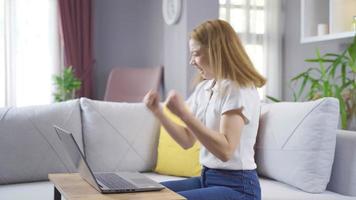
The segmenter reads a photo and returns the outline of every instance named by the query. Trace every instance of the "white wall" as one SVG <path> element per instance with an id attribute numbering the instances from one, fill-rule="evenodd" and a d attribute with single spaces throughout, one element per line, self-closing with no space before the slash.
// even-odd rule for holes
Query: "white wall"
<path id="1" fill-rule="evenodd" d="M 105 92 L 106 81 L 111 68 L 116 67 L 155 67 L 163 64 L 163 20 L 161 16 L 161 0 L 94 0 L 94 46 L 95 50 L 94 54 L 96 61 L 93 75 L 94 83 L 94 98 L 102 100 Z"/>
<path id="2" fill-rule="evenodd" d="M 96 62 L 94 72 L 94 98 L 98 99 L 102 99 L 104 95 L 107 77 L 112 67 L 118 66 L 141 67 L 148 67 L 164 65 L 164 83 L 166 92 L 171 89 L 176 89 L 184 96 L 188 95 L 190 80 L 195 72 L 189 64 L 188 33 L 198 24 L 206 20 L 218 17 L 218 0 L 183 0 L 182 15 L 178 23 L 171 26 L 166 25 L 163 20 L 162 13 L 162 0 L 94 0 L 94 34 L 95 56 Z"/>
<path id="3" fill-rule="evenodd" d="M 196 72 L 189 64 L 189 60 L 190 56 L 188 42 L 189 38 L 189 34 L 196 26 L 209 19 L 214 19 L 218 18 L 218 9 L 219 7 L 218 0 L 183 0 L 183 6 L 182 15 L 178 23 L 174 25 L 164 25 L 164 34 L 165 40 L 164 45 L 165 87 L 166 94 L 171 88 L 176 90 L 185 97 L 189 95 L 191 87 L 191 81 Z"/>

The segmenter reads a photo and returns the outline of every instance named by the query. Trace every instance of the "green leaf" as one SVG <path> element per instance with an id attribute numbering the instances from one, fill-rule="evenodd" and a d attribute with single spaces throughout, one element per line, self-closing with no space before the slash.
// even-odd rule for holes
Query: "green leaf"
<path id="1" fill-rule="evenodd" d="M 56 91 L 53 95 L 55 99 L 55 101 L 64 101 L 73 98 L 73 93 L 75 93 L 81 86 L 81 82 L 75 75 L 74 69 L 70 66 L 66 68 L 58 75 L 54 76 L 54 83 L 56 86 Z"/>
<path id="2" fill-rule="evenodd" d="M 306 72 L 303 72 L 299 74 L 291 79 L 292 83 L 294 81 L 296 81 L 302 77 L 305 76 Z"/>
<path id="3" fill-rule="evenodd" d="M 266 95 L 266 98 L 274 102 L 280 102 L 282 101 L 278 99 L 268 95 Z"/>
<path id="4" fill-rule="evenodd" d="M 345 85 L 346 84 L 346 80 L 347 76 L 346 69 L 347 66 L 344 64 L 342 64 L 341 69 L 341 75 L 342 81 L 342 85 Z"/>
<path id="5" fill-rule="evenodd" d="M 341 125 L 343 129 L 346 129 L 347 127 L 347 118 L 346 105 L 343 98 L 341 94 L 342 90 L 337 86 L 335 84 L 335 88 L 336 90 L 335 94 L 339 101 L 339 105 L 341 121 Z"/>
<path id="6" fill-rule="evenodd" d="M 292 91 L 293 97 L 293 101 L 296 101 L 294 102 L 298 101 L 295 90 L 294 89 L 291 85 L 292 82 L 290 81 L 288 84 L 288 89 L 289 87 Z"/>
<path id="7" fill-rule="evenodd" d="M 308 100 L 312 100 L 320 98 L 320 95 L 317 94 L 321 92 L 320 91 L 321 86 L 318 80 L 312 80 L 312 82 L 309 93 L 308 94 Z"/>
<path id="8" fill-rule="evenodd" d="M 328 81 L 323 81 L 323 97 L 327 97 L 331 95 L 329 95 L 329 89 L 330 91 L 329 85 L 330 85 Z"/>
<path id="9" fill-rule="evenodd" d="M 316 63 L 323 62 L 331 62 L 331 63 L 335 61 L 336 60 L 330 59 L 319 58 L 317 59 L 305 59 L 306 62 Z"/>
<path id="10" fill-rule="evenodd" d="M 356 34 L 353 39 L 353 43 L 349 46 L 347 50 L 352 60 L 355 62 L 356 58 Z"/>
<path id="11" fill-rule="evenodd" d="M 298 98 L 300 98 L 302 94 L 302 92 L 303 92 L 307 82 L 308 82 L 309 76 L 308 74 L 305 74 L 303 80 L 302 84 L 298 93 Z"/>
<path id="12" fill-rule="evenodd" d="M 347 79 L 345 83 L 346 84 L 341 85 L 340 89 L 343 90 L 347 88 L 348 87 L 354 83 L 352 82 L 354 81 L 350 80 Z"/>
<path id="13" fill-rule="evenodd" d="M 326 77 L 326 73 L 327 71 L 324 65 L 324 63 L 322 59 L 320 53 L 320 51 L 317 47 L 316 52 L 317 58 L 319 65 L 319 67 L 321 74 L 322 79 L 325 79 Z"/>
<path id="14" fill-rule="evenodd" d="M 338 57 L 341 55 L 337 54 L 331 53 L 327 53 L 323 56 L 330 57 Z"/>

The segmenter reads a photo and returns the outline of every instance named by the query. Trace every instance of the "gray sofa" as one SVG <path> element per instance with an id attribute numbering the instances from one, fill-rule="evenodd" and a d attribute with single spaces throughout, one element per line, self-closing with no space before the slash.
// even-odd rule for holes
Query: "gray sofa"
<path id="1" fill-rule="evenodd" d="M 84 98 L 70 101 L 48 105 L 19 108 L 0 108 L 0 200 L 32 199 L 41 200 L 53 199 L 53 186 L 47 179 L 48 173 L 54 173 L 75 172 L 52 126 L 57 125 L 73 133 L 76 140 L 94 171 L 136 170 L 143 172 L 149 177 L 157 181 L 176 180 L 185 178 L 157 174 L 151 171 L 155 167 L 159 132 L 159 125 L 157 121 L 143 104 L 131 104 L 95 101 Z M 327 131 L 330 136 L 328 141 L 329 147 L 321 147 L 328 153 L 332 152 L 331 156 L 322 156 L 322 162 L 332 159 L 330 167 L 315 168 L 315 174 L 308 172 L 311 177 L 318 174 L 320 170 L 327 175 L 320 180 L 326 180 L 327 187 L 325 191 L 317 192 L 305 192 L 305 187 L 296 180 L 295 184 L 292 174 L 304 177 L 303 172 L 294 173 L 294 169 L 287 165 L 294 161 L 274 161 L 275 157 L 293 157 L 288 149 L 289 143 L 296 145 L 288 135 L 288 144 L 283 143 L 283 148 L 276 150 L 272 144 L 273 154 L 266 141 L 269 142 L 268 136 L 278 137 L 278 134 L 269 134 L 269 123 L 274 123 L 274 116 L 281 116 L 276 110 L 282 110 L 288 115 L 293 115 L 293 111 L 285 112 L 285 106 L 291 106 L 298 109 L 298 105 L 283 105 L 279 108 L 264 106 L 269 109 L 262 110 L 261 125 L 258 141 L 256 145 L 256 159 L 259 169 L 262 192 L 262 199 L 267 200 L 346 200 L 356 199 L 356 132 L 337 130 Z M 310 111 L 314 111 L 316 107 L 322 105 L 326 101 L 320 101 L 312 104 L 303 104 L 299 106 L 308 107 L 306 116 L 301 116 L 304 122 L 298 122 L 296 128 L 293 129 L 293 138 L 299 142 L 301 141 L 298 130 L 310 126 L 310 122 L 304 125 L 310 115 Z M 280 177 L 282 173 L 274 174 L 274 171 L 281 171 L 289 167 L 288 173 Z M 306 180 L 302 182 L 315 184 L 315 180 Z M 317 165 L 317 162 L 309 161 L 307 165 Z M 322 121 L 318 113 L 316 122 Z M 292 120 L 285 116 L 281 117 L 287 120 Z M 316 131 L 326 132 L 323 128 L 319 130 Z M 297 162 L 294 167 L 299 170 Z M 324 121 L 325 125 L 331 122 Z"/>

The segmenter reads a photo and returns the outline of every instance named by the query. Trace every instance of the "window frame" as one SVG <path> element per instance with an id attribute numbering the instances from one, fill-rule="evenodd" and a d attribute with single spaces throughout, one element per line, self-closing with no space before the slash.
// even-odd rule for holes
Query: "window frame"
<path id="1" fill-rule="evenodd" d="M 231 0 L 224 0 L 225 2 L 226 3 L 221 3 L 222 0 L 219 0 L 219 19 L 223 19 L 230 23 L 231 23 L 231 19 L 230 10 L 233 8 L 237 8 L 241 9 L 246 10 L 245 14 L 246 16 L 245 31 L 243 32 L 235 32 L 240 36 L 238 37 L 243 38 L 243 43 L 246 50 L 248 45 L 256 45 L 262 48 L 262 57 L 263 61 L 261 66 L 254 64 L 257 70 L 260 69 L 260 73 L 266 76 L 267 71 L 265 67 L 264 68 L 266 60 L 265 62 L 266 53 L 264 50 L 265 46 L 264 41 L 265 43 L 265 33 L 256 33 L 251 31 L 250 20 L 251 22 L 251 11 L 254 10 L 258 11 L 265 10 L 265 5 L 261 6 L 261 5 L 252 6 L 250 2 L 250 0 L 245 0 L 245 2 L 239 5 L 231 4 Z M 262 101 L 265 97 L 266 92 L 266 88 L 265 86 L 263 87 L 258 89 L 260 96 L 260 97 Z M 221 8 L 225 8 L 225 15 L 224 17 L 220 15 Z M 253 55 L 249 55 L 250 58 Z"/>
<path id="2" fill-rule="evenodd" d="M 246 38 L 246 44 L 251 44 L 251 38 L 256 38 L 257 43 L 263 45 L 264 39 L 264 34 L 251 32 L 250 21 L 251 14 L 250 13 L 251 10 L 265 10 L 265 6 L 259 6 L 261 5 L 255 6 L 251 6 L 250 0 L 246 0 L 246 3 L 244 4 L 239 5 L 231 4 L 231 0 L 225 0 L 225 3 L 220 3 L 219 1 L 219 11 L 221 7 L 222 8 L 225 8 L 226 13 L 226 21 L 231 22 L 231 18 L 230 11 L 233 8 L 238 8 L 247 10 L 246 15 L 246 19 L 248 19 L 245 24 L 245 32 L 237 32 L 241 37 Z M 220 12 L 219 14 L 219 18 L 221 19 Z"/>

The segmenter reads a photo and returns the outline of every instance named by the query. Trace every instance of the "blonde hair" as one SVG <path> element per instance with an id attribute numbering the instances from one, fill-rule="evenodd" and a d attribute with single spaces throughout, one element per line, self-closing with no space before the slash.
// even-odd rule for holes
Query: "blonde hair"
<path id="1" fill-rule="evenodd" d="M 207 21 L 197 27 L 191 32 L 190 37 L 192 39 L 199 43 L 203 48 L 207 48 L 209 60 L 209 67 L 211 67 L 217 81 L 224 79 L 228 79 L 234 81 L 239 87 L 262 87 L 266 83 L 266 79 L 261 75 L 257 71 L 254 67 L 245 50 L 238 36 L 230 24 L 222 20 L 210 20 L 212 21 Z M 201 75 L 199 80 L 202 80 Z"/>

